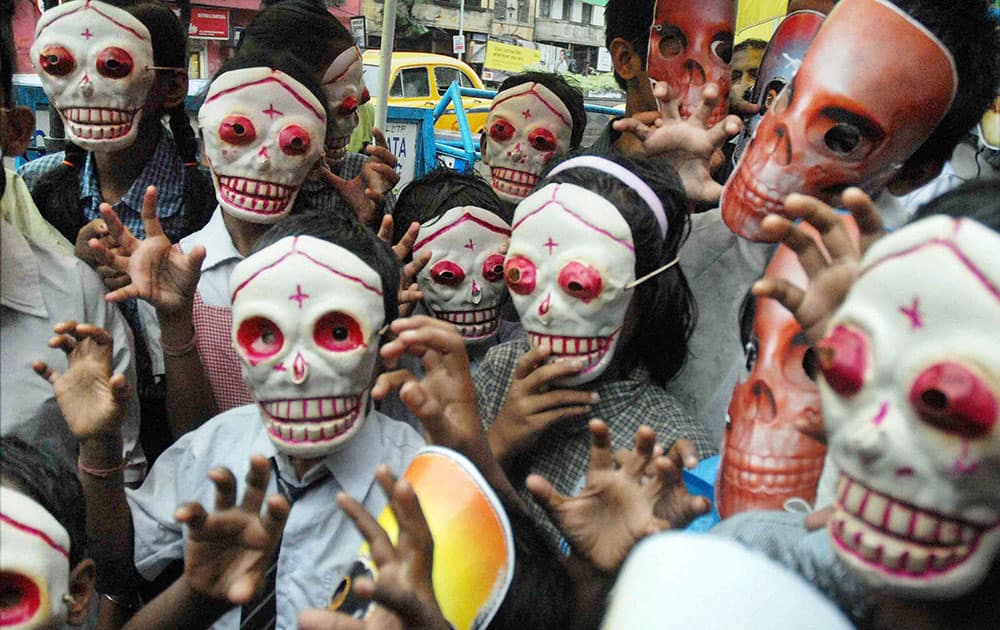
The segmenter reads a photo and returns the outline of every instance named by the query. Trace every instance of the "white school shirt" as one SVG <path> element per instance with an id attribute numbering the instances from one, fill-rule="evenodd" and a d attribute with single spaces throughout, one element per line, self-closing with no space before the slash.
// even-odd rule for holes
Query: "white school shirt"
<path id="1" fill-rule="evenodd" d="M 323 608 L 357 556 L 363 540 L 352 521 L 336 505 L 335 496 L 341 490 L 360 502 L 377 519 L 387 501 L 375 479 L 375 467 L 384 463 L 399 477 L 425 442 L 410 426 L 371 410 L 358 434 L 340 450 L 321 461 L 330 474 L 295 502 L 284 528 L 276 582 L 277 629 L 297 629 L 297 616 L 306 608 Z M 226 411 L 181 438 L 158 458 L 143 485 L 135 491 L 126 491 L 134 527 L 134 559 L 136 568 L 145 579 L 154 579 L 170 562 L 183 559 L 188 531 L 173 519 L 174 510 L 184 502 L 198 501 L 210 511 L 215 502 L 215 488 L 208 478 L 208 471 L 219 465 L 230 469 L 237 479 L 238 497 L 242 500 L 250 456 L 256 453 L 268 458 L 275 457 L 284 482 L 298 486 L 308 485 L 320 471 L 316 467 L 299 482 L 288 458 L 278 452 L 267 435 L 256 403 Z M 212 629 L 238 629 L 241 611 L 238 605 L 218 619 Z M 279 492 L 273 473 L 268 484 L 267 496 Z"/>

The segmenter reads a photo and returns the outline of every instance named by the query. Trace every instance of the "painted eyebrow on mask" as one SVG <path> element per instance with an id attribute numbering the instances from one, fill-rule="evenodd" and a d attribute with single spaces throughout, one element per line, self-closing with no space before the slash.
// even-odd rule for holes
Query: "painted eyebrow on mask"
<path id="1" fill-rule="evenodd" d="M 880 140 L 885 136 L 884 130 L 869 119 L 849 110 L 839 107 L 832 106 L 826 107 L 820 110 L 820 114 L 839 123 L 844 123 L 852 125 L 858 128 L 864 136 L 871 139 Z"/>

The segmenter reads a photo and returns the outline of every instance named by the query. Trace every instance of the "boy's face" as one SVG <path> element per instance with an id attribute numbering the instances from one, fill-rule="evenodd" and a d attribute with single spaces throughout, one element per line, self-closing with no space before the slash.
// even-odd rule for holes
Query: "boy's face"
<path id="1" fill-rule="evenodd" d="M 582 370 L 560 382 L 570 386 L 594 380 L 609 366 L 621 336 L 633 291 L 625 287 L 635 279 L 635 252 L 630 227 L 614 205 L 594 192 L 572 184 L 549 184 L 520 203 L 514 215 L 512 236 L 505 264 L 505 277 L 513 301 L 532 347 L 549 346 L 552 351 L 550 361 L 576 360 L 584 362 Z"/>
<path id="2" fill-rule="evenodd" d="M 60 627 L 65 619 L 67 608 L 64 596 L 68 594 L 70 569 L 69 560 L 70 538 L 66 530 L 50 513 L 28 496 L 6 486 L 0 486 L 0 592 L 3 596 L 0 602 L 0 626 L 7 630 L 30 630 Z"/>
<path id="3" fill-rule="evenodd" d="M 569 151 L 572 134 L 572 116 L 565 104 L 550 90 L 541 84 L 529 82 L 517 85 L 497 94 L 492 105 L 484 138 L 483 162 L 491 167 L 491 186 L 498 196 L 510 203 L 517 203 L 531 193 L 549 162 L 557 155 Z"/>
<path id="4" fill-rule="evenodd" d="M 825 21 L 808 50 L 794 79 L 780 92 L 761 121 L 753 139 L 724 190 L 721 202 L 724 221 L 736 234 L 753 241 L 766 238 L 759 224 L 767 214 L 782 214 L 784 197 L 792 193 L 804 193 L 836 205 L 841 191 L 848 186 L 860 186 L 873 193 L 882 188 L 943 119 L 953 102 L 958 80 L 953 58 L 947 49 L 919 23 L 886 0 L 843 0 Z M 914 76 L 921 76 L 921 90 L 917 92 L 898 89 Z"/>
<path id="5" fill-rule="evenodd" d="M 421 226 L 413 252 L 414 257 L 428 250 L 432 255 L 426 266 L 418 273 L 417 280 L 424 295 L 424 303 L 435 317 L 454 324 L 467 343 L 476 343 L 491 339 L 496 333 L 499 322 L 499 308 L 507 294 L 503 276 L 504 257 L 510 240 L 510 226 L 492 212 L 481 208 L 468 206 L 452 208 L 439 217 Z"/>
<path id="6" fill-rule="evenodd" d="M 368 396 L 375 375 L 380 335 L 385 320 L 382 283 L 379 275 L 360 258 L 340 246 L 309 236 L 287 237 L 247 258 L 236 267 L 230 282 L 233 322 L 232 343 L 243 364 L 243 375 L 259 404 L 269 437 L 280 451 L 300 457 L 321 457 L 342 448 L 360 429 L 367 415 Z"/>
<path id="7" fill-rule="evenodd" d="M 339 164 L 343 159 L 352 134 L 359 122 L 358 108 L 370 100 L 369 92 L 364 83 L 362 58 L 359 49 L 355 46 L 351 46 L 337 56 L 327 69 L 322 79 L 322 86 L 327 99 L 330 112 L 326 141 L 326 161 L 333 167 Z"/>
<path id="8" fill-rule="evenodd" d="M 75 0 L 46 11 L 37 24 L 31 57 L 47 96 L 64 121 L 67 135 L 74 143 L 88 150 L 109 152 L 124 149 L 135 141 L 146 101 L 155 79 L 153 53 L 150 34 L 140 21 L 124 10 L 101 2 Z"/>
<path id="9" fill-rule="evenodd" d="M 732 84 L 729 96 L 731 105 L 748 104 L 751 92 L 756 81 L 764 50 L 759 48 L 746 47 L 735 52 L 732 59 L 732 67 L 731 72 Z"/>
<path id="10" fill-rule="evenodd" d="M 975 588 L 1000 555 L 1000 345 L 996 324 L 1000 319 L 1000 235 L 973 221 L 937 216 L 903 227 L 874 244 L 863 259 L 859 277 L 830 323 L 828 336 L 817 345 L 823 376 L 819 385 L 831 456 L 841 471 L 835 512 L 829 526 L 840 559 L 873 586 L 903 597 L 925 600 L 955 598 Z"/>
<path id="11" fill-rule="evenodd" d="M 198 117 L 204 141 L 204 154 L 210 165 L 217 198 L 223 210 L 238 219 L 253 223 L 273 224 L 290 212 L 302 182 L 322 155 L 326 128 L 326 117 L 321 103 L 308 89 L 285 73 L 264 66 L 227 71 L 213 81 Z"/>

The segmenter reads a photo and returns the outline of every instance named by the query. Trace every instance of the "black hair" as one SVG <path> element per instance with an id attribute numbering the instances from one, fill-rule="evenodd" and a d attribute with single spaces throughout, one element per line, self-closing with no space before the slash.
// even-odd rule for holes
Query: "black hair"
<path id="1" fill-rule="evenodd" d="M 303 214 L 288 216 L 277 223 L 260 237 L 254 247 L 255 253 L 289 236 L 310 236 L 330 242 L 351 252 L 366 263 L 380 276 L 385 315 L 384 323 L 388 324 L 398 317 L 398 293 L 400 281 L 400 264 L 390 247 L 354 217 L 341 214 L 308 212 Z"/>
<path id="2" fill-rule="evenodd" d="M 641 61 L 642 65 L 646 66 L 649 41 L 649 35 L 655 9 L 655 0 L 609 0 L 605 10 L 605 46 L 610 52 L 612 43 L 616 38 L 620 38 L 631 43 L 635 53 Z M 615 72 L 615 80 L 621 89 L 626 89 L 626 82 Z"/>
<path id="3" fill-rule="evenodd" d="M 75 472 L 69 468 L 62 459 L 49 451 L 35 446 L 14 435 L 0 437 L 0 475 L 5 483 L 34 500 L 53 516 L 66 530 L 70 538 L 69 560 L 71 569 L 86 558 L 86 510 L 83 490 Z"/>
<path id="4" fill-rule="evenodd" d="M 71 242 L 75 242 L 78 232 L 86 224 L 86 217 L 80 209 L 79 194 L 82 169 L 87 156 L 86 150 L 67 140 L 64 162 L 39 176 L 31 194 L 42 215 Z M 183 168 L 184 233 L 189 233 L 201 228 L 208 220 L 216 205 L 213 186 L 209 177 L 199 169 L 197 158 L 198 144 L 182 100 L 177 106 L 163 110 L 169 118 L 169 125 Z M 143 0 L 134 4 L 127 4 L 121 7 L 137 18 L 150 32 L 152 43 L 154 64 L 158 67 L 187 69 L 187 38 L 181 23 L 169 8 L 157 2 Z M 158 75 L 172 70 L 157 70 Z M 187 0 L 183 0 L 180 4 L 188 4 Z"/>
<path id="5" fill-rule="evenodd" d="M 743 50 L 748 49 L 764 51 L 766 49 L 768 42 L 764 40 L 756 39 L 748 39 L 741 42 L 733 48 L 733 55 Z"/>
<path id="6" fill-rule="evenodd" d="M 245 29 L 240 42 L 240 50 L 256 48 L 285 51 L 291 53 L 310 66 L 317 77 L 321 77 L 334 58 L 354 43 L 354 38 L 341 22 L 328 12 L 323 0 L 273 0 L 262 2 L 262 9 Z M 327 54 L 332 44 L 333 49 Z"/>
<path id="7" fill-rule="evenodd" d="M 464 206 L 474 206 L 490 211 L 510 225 L 513 213 L 500 199 L 485 180 L 474 173 L 459 173 L 448 168 L 440 167 L 409 183 L 400 193 L 393 210 L 394 226 L 393 242 L 398 242 L 413 222 L 424 224 L 442 215 L 449 209 Z"/>
<path id="8" fill-rule="evenodd" d="M 572 581 L 562 561 L 550 547 L 532 518 L 516 506 L 511 506 L 504 502 L 514 539 L 515 564 L 512 581 L 503 602 L 489 625 L 490 630 L 525 630 L 535 628 L 570 628 L 575 601 L 575 593 Z"/>
<path id="9" fill-rule="evenodd" d="M 641 278 L 675 259 L 691 228 L 682 184 L 672 170 L 659 168 L 654 161 L 642 158 L 627 158 L 615 150 L 608 159 L 633 172 L 649 186 L 663 203 L 669 228 L 665 239 L 651 209 L 638 193 L 618 179 L 602 171 L 587 167 L 572 168 L 544 178 L 539 184 L 538 189 L 552 182 L 573 184 L 594 192 L 612 203 L 627 222 L 632 234 L 636 260 L 635 277 Z M 624 367 L 628 370 L 641 361 L 650 372 L 654 382 L 662 386 L 680 371 L 687 359 L 688 343 L 697 318 L 695 301 L 679 263 L 636 286 L 634 296 L 638 317 L 635 334 L 617 350 L 625 360 Z"/>
<path id="10" fill-rule="evenodd" d="M 989 15 L 989 3 L 985 0 L 973 0 L 957 3 L 943 3 L 936 0 L 892 0 L 898 7 L 910 15 L 936 36 L 952 54 L 957 69 L 958 81 L 954 102 L 942 121 L 934 131 L 907 160 L 903 170 L 919 170 L 920 165 L 933 164 L 941 165 L 950 158 L 955 147 L 977 123 L 994 99 L 1000 79 L 1000 58 L 997 53 L 999 45 L 996 24 Z"/>
<path id="11" fill-rule="evenodd" d="M 940 196 L 922 206 L 911 219 L 911 223 L 933 215 L 943 215 L 959 218 L 966 218 L 974 220 L 1000 233 L 1000 180 L 992 179 L 976 179 L 965 183 L 959 187 Z"/>
<path id="12" fill-rule="evenodd" d="M 575 149 L 580 146 L 587 124 L 587 114 L 585 109 L 583 96 L 579 88 L 575 87 L 559 74 L 544 72 L 525 72 L 507 78 L 498 88 L 498 93 L 522 84 L 532 82 L 540 84 L 554 93 L 566 107 L 571 114 L 572 127 L 570 143 L 570 148 Z"/>

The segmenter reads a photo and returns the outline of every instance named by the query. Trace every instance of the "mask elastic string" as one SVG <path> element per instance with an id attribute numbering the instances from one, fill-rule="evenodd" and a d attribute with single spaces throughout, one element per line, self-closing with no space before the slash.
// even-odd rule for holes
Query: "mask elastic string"
<path id="1" fill-rule="evenodd" d="M 679 263 L 679 257 L 675 257 L 674 259 L 657 269 L 633 281 L 625 286 L 626 289 L 632 289 L 665 271 L 673 267 Z"/>

